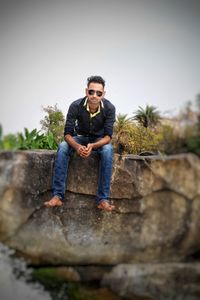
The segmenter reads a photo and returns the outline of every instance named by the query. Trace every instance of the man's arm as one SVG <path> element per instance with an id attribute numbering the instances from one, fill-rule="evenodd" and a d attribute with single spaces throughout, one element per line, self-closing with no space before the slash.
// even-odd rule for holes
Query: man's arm
<path id="1" fill-rule="evenodd" d="M 75 123 L 77 119 L 78 115 L 78 106 L 79 104 L 77 99 L 76 101 L 72 102 L 69 108 L 67 113 L 65 125 L 64 132 L 64 137 L 69 134 L 69 135 L 73 136 L 74 134 L 75 127 Z"/>
<path id="2" fill-rule="evenodd" d="M 78 114 L 78 108 L 77 101 L 74 101 L 70 106 L 68 111 L 65 125 L 64 134 L 64 138 L 67 143 L 73 148 L 74 148 L 79 155 L 81 155 L 81 153 L 86 147 L 76 142 L 74 138 L 73 137 L 75 125 L 75 122 L 77 118 Z"/>
<path id="3" fill-rule="evenodd" d="M 110 143 L 111 139 L 110 136 L 107 135 L 105 136 L 99 140 L 97 142 L 88 144 L 87 146 L 87 148 L 89 144 L 91 146 L 93 150 L 95 150 L 105 145 L 106 144 Z"/>
<path id="4" fill-rule="evenodd" d="M 105 136 L 109 135 L 108 136 L 112 137 L 114 124 L 115 120 L 115 109 L 114 104 L 113 106 L 110 102 L 110 106 L 107 111 L 106 116 L 106 117 L 104 125 L 104 136 Z"/>
<path id="5" fill-rule="evenodd" d="M 76 142 L 74 138 L 69 134 L 68 134 L 64 136 L 65 141 L 73 148 L 74 148 L 79 155 L 82 156 L 81 154 L 84 149 L 86 149 L 86 147 Z"/>

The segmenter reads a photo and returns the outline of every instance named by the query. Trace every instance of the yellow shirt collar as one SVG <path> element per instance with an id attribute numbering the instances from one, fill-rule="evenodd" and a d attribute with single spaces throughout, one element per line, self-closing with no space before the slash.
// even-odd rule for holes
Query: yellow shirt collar
<path id="1" fill-rule="evenodd" d="M 93 113 L 91 113 L 89 109 L 88 98 L 86 97 L 84 104 L 84 105 L 89 113 L 90 113 L 90 116 L 91 118 L 96 116 L 96 115 L 100 113 L 100 109 L 101 107 L 104 108 L 104 105 L 102 99 L 99 106 L 97 112 Z"/>

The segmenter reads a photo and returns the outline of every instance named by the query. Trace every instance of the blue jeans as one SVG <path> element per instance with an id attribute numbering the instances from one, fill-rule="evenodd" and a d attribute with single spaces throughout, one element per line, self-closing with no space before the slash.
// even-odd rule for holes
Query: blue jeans
<path id="1" fill-rule="evenodd" d="M 112 171 L 113 150 L 111 144 L 106 144 L 96 150 L 100 157 L 99 171 L 98 182 L 98 187 L 96 197 L 96 201 L 98 205 L 102 200 L 108 200 L 109 195 L 110 191 L 110 186 Z M 59 146 L 56 156 L 54 169 L 53 180 L 53 196 L 57 195 L 62 201 L 65 193 L 65 184 L 67 176 L 68 171 L 68 167 L 70 156 L 74 150 L 65 140 Z M 76 141 L 76 142 L 82 145 L 86 145 L 93 142 L 97 141 L 99 139 L 90 139 L 89 137 L 81 136 L 75 136 L 73 137 Z"/>

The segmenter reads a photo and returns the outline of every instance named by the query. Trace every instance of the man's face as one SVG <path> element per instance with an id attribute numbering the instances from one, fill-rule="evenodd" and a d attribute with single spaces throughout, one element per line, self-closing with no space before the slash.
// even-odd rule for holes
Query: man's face
<path id="1" fill-rule="evenodd" d="M 86 95 L 88 98 L 88 100 L 89 104 L 96 105 L 98 105 L 103 98 L 105 94 L 105 92 L 102 84 L 97 83 L 93 83 L 91 82 L 88 87 L 87 89 L 86 87 Z"/>

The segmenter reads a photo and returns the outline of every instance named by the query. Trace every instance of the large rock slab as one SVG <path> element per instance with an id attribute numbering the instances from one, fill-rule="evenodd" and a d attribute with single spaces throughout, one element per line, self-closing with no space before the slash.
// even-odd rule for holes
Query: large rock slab
<path id="1" fill-rule="evenodd" d="M 35 263 L 68 264 L 111 264 L 141 262 L 157 262 L 180 261 L 189 255 L 200 250 L 200 159 L 194 155 L 188 154 L 164 157 L 158 156 L 141 157 L 132 155 L 124 156 L 114 155 L 114 160 L 111 190 L 111 200 L 118 209 L 112 213 L 100 211 L 96 208 L 95 197 L 98 174 L 98 158 L 95 152 L 87 160 L 73 155 L 70 164 L 66 195 L 63 207 L 47 209 L 43 207 L 43 202 L 51 197 L 51 185 L 53 166 L 55 155 L 55 151 L 16 151 L 16 152 L 0 152 L 0 240 L 26 255 Z"/>
<path id="2" fill-rule="evenodd" d="M 151 300 L 155 299 L 164 300 L 200 300 L 200 263 L 166 263 L 164 264 L 138 264 L 130 265 L 124 264 L 114 267 L 110 273 L 104 275 L 102 282 L 102 285 L 108 287 L 119 295 L 128 299 L 146 299 Z"/>

